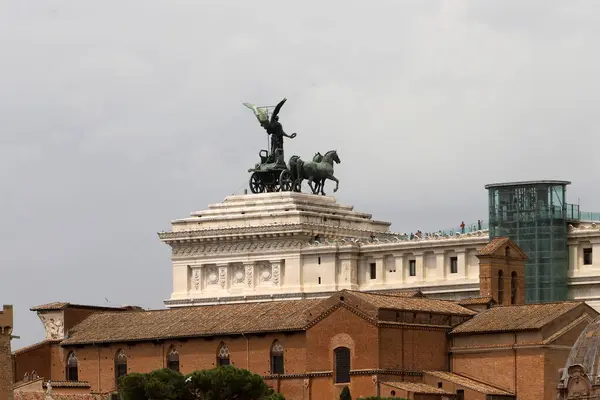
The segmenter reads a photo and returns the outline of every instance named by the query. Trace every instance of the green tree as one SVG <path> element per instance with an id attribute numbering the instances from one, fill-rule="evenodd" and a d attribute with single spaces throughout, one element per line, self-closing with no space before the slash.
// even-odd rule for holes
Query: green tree
<path id="1" fill-rule="evenodd" d="M 349 388 L 350 387 L 346 386 L 341 391 L 339 399 L 342 400 L 352 400 L 352 399 Z"/>
<path id="2" fill-rule="evenodd" d="M 145 393 L 146 379 L 146 374 L 135 373 L 131 373 L 126 375 L 119 378 L 118 384 L 119 388 L 120 396 L 122 400 L 148 400 Z"/>
<path id="3" fill-rule="evenodd" d="M 120 378 L 119 385 L 119 391 L 123 400 L 184 400 L 190 398 L 189 392 L 185 386 L 185 377 L 180 373 L 167 369 L 160 369 L 147 374 L 131 373 Z"/>
<path id="4" fill-rule="evenodd" d="M 226 366 L 209 370 L 197 371 L 192 373 L 186 377 L 186 385 L 192 395 L 192 399 L 205 400 L 263 400 L 274 394 L 272 389 L 265 383 L 261 376 L 254 374 L 247 370 L 243 369 L 239 369 L 233 366 Z"/>
<path id="5" fill-rule="evenodd" d="M 160 369 L 147 374 L 130 373 L 119 380 L 119 390 L 122 400 L 286 400 L 281 394 L 275 393 L 264 381 L 261 376 L 254 374 L 249 371 L 231 366 L 227 366 L 207 370 L 197 371 L 185 376 L 169 369 Z"/>

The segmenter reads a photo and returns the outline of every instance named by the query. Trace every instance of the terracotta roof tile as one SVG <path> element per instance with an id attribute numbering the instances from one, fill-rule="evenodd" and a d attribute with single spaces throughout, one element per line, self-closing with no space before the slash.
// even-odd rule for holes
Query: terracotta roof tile
<path id="1" fill-rule="evenodd" d="M 68 308 L 89 309 L 93 310 L 120 311 L 136 309 L 141 309 L 138 307 L 133 306 L 113 307 L 101 306 L 87 305 L 75 304 L 67 302 L 53 302 L 46 304 L 35 306 L 30 309 L 32 311 L 57 311 L 62 310 Z"/>
<path id="2" fill-rule="evenodd" d="M 387 291 L 375 292 L 371 292 L 369 293 L 387 295 L 401 297 L 419 298 L 423 298 L 426 296 L 419 290 L 403 290 L 401 291 Z"/>
<path id="3" fill-rule="evenodd" d="M 62 341 L 62 345 L 150 340 L 164 338 L 208 336 L 240 333 L 290 331 L 303 329 L 307 322 L 304 312 L 322 301 L 321 299 L 307 299 L 305 300 L 290 300 L 256 303 L 231 304 L 178 308 L 163 310 L 119 312 L 105 312 L 93 314 L 70 330 L 70 337 Z"/>
<path id="4" fill-rule="evenodd" d="M 34 344 L 18 349 L 13 352 L 13 355 L 18 355 L 22 354 L 38 349 L 47 345 L 58 343 L 62 340 L 44 340 L 42 341 Z"/>
<path id="5" fill-rule="evenodd" d="M 500 249 L 510 243 L 514 244 L 512 245 L 513 249 L 516 250 L 519 255 L 525 259 L 527 259 L 527 255 L 513 242 L 507 237 L 496 237 L 478 251 L 477 255 L 492 255 Z"/>
<path id="6" fill-rule="evenodd" d="M 424 394 L 434 394 L 447 395 L 451 395 L 454 393 L 422 383 L 408 382 L 382 382 L 382 384 L 387 386 L 392 387 L 403 390 L 413 393 Z"/>
<path id="7" fill-rule="evenodd" d="M 440 300 L 425 298 L 415 298 L 390 295 L 377 294 L 354 291 L 347 291 L 361 300 L 369 303 L 378 308 L 387 309 L 394 309 L 412 311 L 419 311 L 444 314 L 465 315 L 475 315 L 476 312 L 461 306 L 451 301 Z"/>
<path id="8" fill-rule="evenodd" d="M 481 312 L 471 319 L 459 325 L 451 332 L 452 334 L 515 331 L 539 329 L 559 316 L 583 304 L 583 302 L 558 302 L 552 303 L 531 304 L 512 306 L 499 306 L 491 308 Z"/>
<path id="9" fill-rule="evenodd" d="M 51 380 L 51 386 L 54 388 L 72 388 L 76 387 L 85 388 L 89 388 L 90 386 L 89 382 L 85 381 L 57 381 Z M 43 382 L 43 387 L 46 388 L 47 386 L 47 382 Z"/>
<path id="10" fill-rule="evenodd" d="M 458 304 L 462 306 L 469 305 L 486 305 L 490 303 L 495 303 L 495 302 L 491 296 L 483 296 L 479 297 L 475 297 L 463 299 L 456 302 Z"/>
<path id="11" fill-rule="evenodd" d="M 481 382 L 476 381 L 458 374 L 453 373 L 444 371 L 424 371 L 425 374 L 428 374 L 436 377 L 453 383 L 472 390 L 489 395 L 496 395 L 509 396 L 515 394 L 492 386 Z"/>

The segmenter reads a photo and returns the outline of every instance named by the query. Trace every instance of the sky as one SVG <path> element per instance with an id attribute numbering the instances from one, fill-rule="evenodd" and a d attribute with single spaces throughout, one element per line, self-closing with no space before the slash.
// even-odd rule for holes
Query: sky
<path id="1" fill-rule="evenodd" d="M 15 306 L 14 349 L 42 340 L 44 327 L 29 307 L 54 301 L 117 306 L 133 304 L 148 308 L 161 308 L 173 289 L 169 247 L 158 239 L 157 232 L 170 229 L 170 220 L 185 217 L 247 187 L 250 169 L 267 143 L 267 135 L 242 102 L 273 106 L 284 97 L 288 99 L 279 116 L 285 130 L 298 136 L 285 142 L 286 158 L 294 154 L 306 159 L 335 148 L 342 162 L 334 170 L 341 183 L 336 199 L 380 220 L 388 220 L 396 232 L 445 229 L 487 218 L 486 183 L 541 179 L 569 179 L 568 199 L 589 211 L 600 211 L 599 161 L 600 56 L 598 50 L 600 7 L 599 1 L 509 0 L 322 1 L 122 0 L 87 1 L 49 0 L 43 2 L 0 0 L 0 238 L 0 302 Z"/>

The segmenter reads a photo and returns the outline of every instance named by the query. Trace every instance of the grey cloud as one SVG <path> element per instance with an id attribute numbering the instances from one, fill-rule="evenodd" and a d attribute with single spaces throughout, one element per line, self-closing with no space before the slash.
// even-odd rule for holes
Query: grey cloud
<path id="1" fill-rule="evenodd" d="M 102 304 L 106 296 L 115 305 L 130 303 L 159 308 L 170 293 L 171 275 L 168 247 L 160 243 L 154 232 L 169 228 L 169 223 L 247 186 L 247 169 L 257 161 L 257 152 L 266 145 L 266 135 L 241 101 L 272 104 L 285 97 L 289 98 L 280 116 L 286 130 L 299 136 L 286 142 L 286 153 L 309 157 L 315 152 L 337 148 L 343 163 L 335 169 L 341 183 L 338 200 L 392 222 L 395 231 L 440 229 L 486 217 L 486 195 L 483 185 L 494 181 L 548 178 L 573 180 L 569 197 L 589 210 L 600 210 L 600 193 L 595 189 L 600 165 L 593 152 L 600 144 L 596 107 L 599 103 L 597 2 L 501 1 L 276 2 L 119 0 L 89 3 L 55 0 L 42 3 L 5 2 L 0 13 L 0 120 L 3 128 L 0 137 L 2 230 L 0 234 L 1 301 L 17 306 L 17 348 L 42 338 L 41 326 L 27 309 L 36 304 L 58 300 Z"/>

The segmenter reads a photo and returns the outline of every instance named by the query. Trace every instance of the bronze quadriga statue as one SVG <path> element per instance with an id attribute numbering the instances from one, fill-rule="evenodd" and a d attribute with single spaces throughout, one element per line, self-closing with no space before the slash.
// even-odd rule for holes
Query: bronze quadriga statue
<path id="1" fill-rule="evenodd" d="M 314 156 L 312 161 L 305 162 L 298 156 L 292 156 L 287 167 L 284 160 L 283 137 L 292 139 L 296 137 L 296 132 L 289 135 L 284 131 L 278 116 L 280 110 L 287 99 L 283 99 L 276 107 L 262 106 L 258 107 L 249 103 L 242 103 L 253 111 L 259 122 L 270 137 L 270 150 L 260 150 L 259 155 L 261 161 L 248 171 L 252 173 L 249 182 L 251 193 L 286 191 L 295 191 L 300 192 L 303 180 L 307 180 L 313 194 L 320 194 L 325 195 L 324 188 L 325 180 L 329 179 L 336 182 L 335 193 L 338 189 L 339 181 L 334 175 L 334 163 L 341 162 L 336 150 L 331 150 L 322 155 L 318 153 Z"/>

